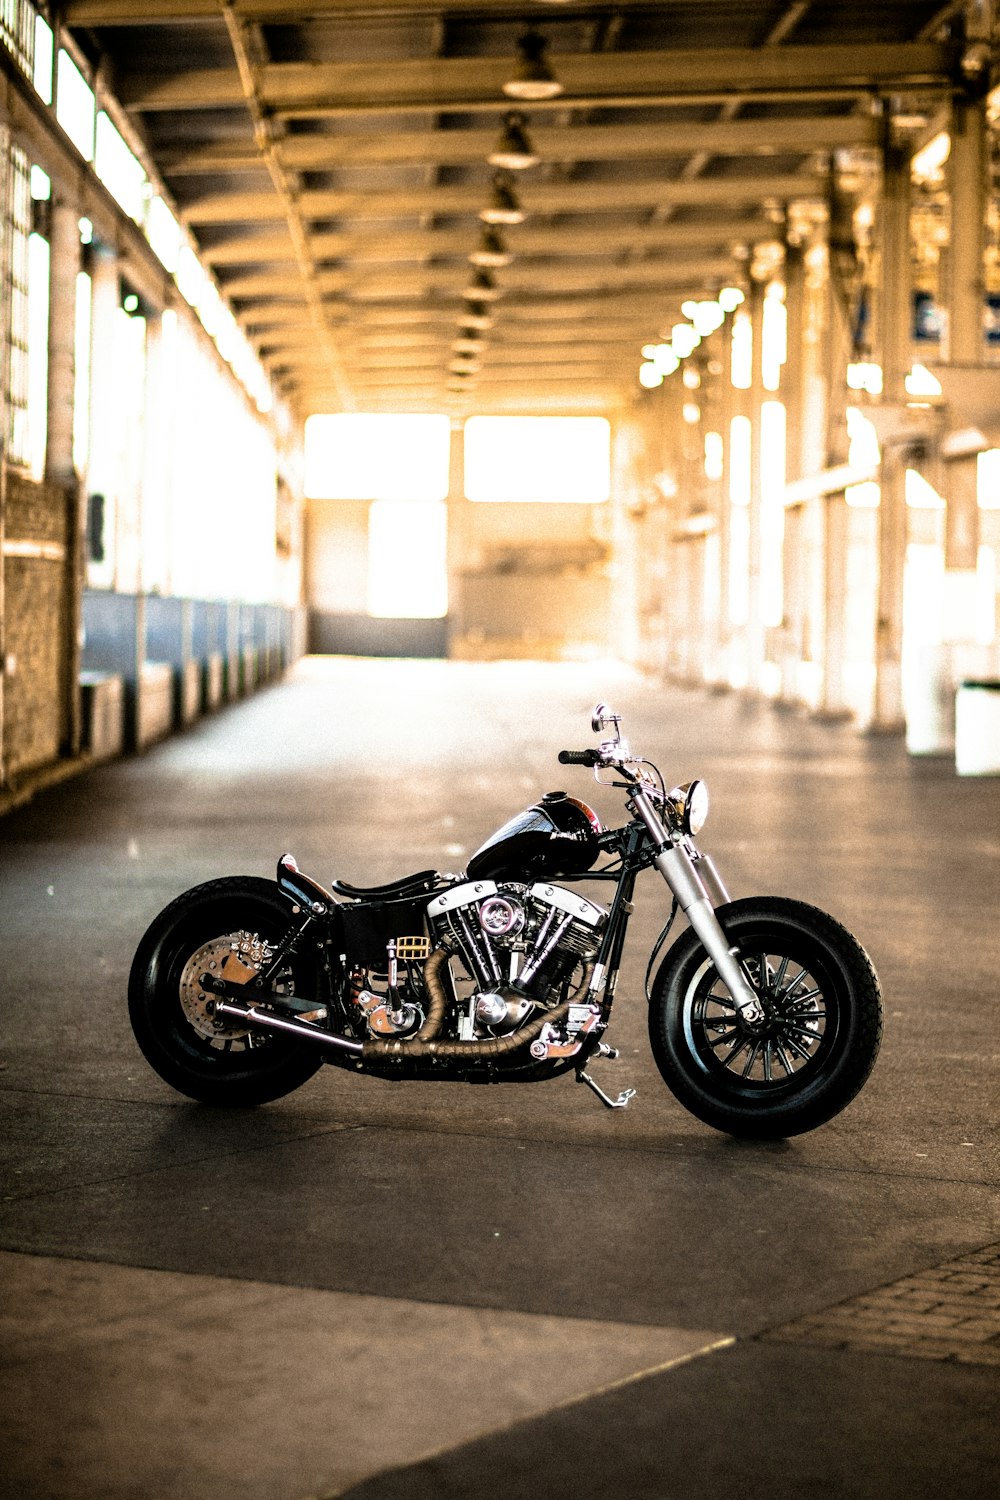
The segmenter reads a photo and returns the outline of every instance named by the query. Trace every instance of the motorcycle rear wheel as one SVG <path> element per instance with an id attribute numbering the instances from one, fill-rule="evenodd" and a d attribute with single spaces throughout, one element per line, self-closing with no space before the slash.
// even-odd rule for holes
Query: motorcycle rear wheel
<path id="1" fill-rule="evenodd" d="M 254 938 L 273 946 L 286 934 L 291 911 L 272 882 L 250 876 L 214 880 L 183 893 L 157 916 L 139 943 L 130 972 L 128 999 L 130 1022 L 141 1051 L 160 1077 L 178 1091 L 202 1103 L 238 1107 L 258 1105 L 286 1095 L 306 1082 L 322 1064 L 322 1059 L 310 1045 L 281 1035 L 250 1033 L 237 1023 L 218 1032 L 211 1022 L 197 981 L 199 972 L 229 962 L 233 944 L 241 939 L 251 950 Z M 318 996 L 318 966 L 303 955 L 292 954 L 278 979 L 285 994 Z M 241 963 L 236 969 L 239 981 L 252 980 L 252 969 Z"/>
<path id="2" fill-rule="evenodd" d="M 874 1066 L 883 1033 L 883 1005 L 878 979 L 865 951 L 849 931 L 825 912 L 793 899 L 762 897 L 732 902 L 716 912 L 767 1015 L 757 1028 L 744 1025 L 727 988 L 692 929 L 685 933 L 668 953 L 654 980 L 649 1013 L 650 1038 L 656 1063 L 668 1087 L 691 1113 L 714 1128 L 741 1138 L 774 1139 L 804 1133 L 832 1119 L 857 1095 Z"/>

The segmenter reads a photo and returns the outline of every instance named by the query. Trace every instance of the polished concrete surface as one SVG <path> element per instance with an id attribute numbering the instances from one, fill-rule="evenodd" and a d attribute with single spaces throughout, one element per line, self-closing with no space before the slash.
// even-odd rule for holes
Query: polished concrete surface
<path id="1" fill-rule="evenodd" d="M 996 1128 L 1000 1053 L 995 912 L 1000 886 L 1000 781 L 957 777 L 946 760 L 909 760 L 900 745 L 724 696 L 649 684 L 616 664 L 458 664 L 310 658 L 283 683 L 144 755 L 56 788 L 0 822 L 2 1017 L 0 1495 L 24 1497 L 225 1497 L 634 1496 L 670 1500 L 768 1496 L 975 1497 L 995 1494 L 1000 1306 L 991 1249 L 1000 1239 Z M 611 1033 L 622 1058 L 594 1066 L 606 1088 L 637 1087 L 629 1109 L 612 1113 L 569 1078 L 521 1088 L 385 1083 L 326 1069 L 293 1096 L 251 1113 L 205 1110 L 178 1097 L 149 1071 L 131 1040 L 123 998 L 131 953 L 146 923 L 181 889 L 222 873 L 268 874 L 286 848 L 315 876 L 374 882 L 429 865 L 455 870 L 493 827 L 544 790 L 562 785 L 616 818 L 617 799 L 554 753 L 590 743 L 589 706 L 603 696 L 622 707 L 633 741 L 675 781 L 705 775 L 714 804 L 703 839 L 735 894 L 791 894 L 834 911 L 867 945 L 886 989 L 883 1054 L 863 1095 L 827 1127 L 785 1143 L 739 1144 L 690 1118 L 659 1082 L 645 1039 L 642 973 L 666 905 L 655 875 L 641 884 Z M 911 1294 L 937 1267 L 982 1313 Z M 913 1308 L 904 1336 L 864 1300 L 880 1288 L 886 1306 Z M 831 1335 L 859 1307 L 859 1334 Z M 931 1337 L 946 1324 L 964 1344 Z"/>

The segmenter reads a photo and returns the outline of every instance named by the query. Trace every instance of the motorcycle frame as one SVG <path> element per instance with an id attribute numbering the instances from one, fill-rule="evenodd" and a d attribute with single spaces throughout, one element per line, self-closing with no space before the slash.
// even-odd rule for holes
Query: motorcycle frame
<path id="1" fill-rule="evenodd" d="M 564 879 L 573 884 L 597 880 L 617 882 L 589 992 L 596 997 L 603 984 L 602 1029 L 607 1024 L 614 999 L 636 881 L 644 869 L 657 868 L 677 903 L 698 935 L 748 1024 L 759 1019 L 760 1005 L 716 914 L 716 907 L 728 904 L 730 897 L 710 857 L 698 848 L 692 839 L 667 828 L 650 797 L 637 778 L 625 783 L 611 783 L 629 790 L 629 809 L 634 814 L 630 822 L 601 836 L 602 847 L 619 854 L 621 865 L 568 875 Z"/>
<path id="2" fill-rule="evenodd" d="M 627 809 L 632 815 L 628 823 L 600 835 L 601 848 L 618 856 L 619 864 L 559 876 L 559 883 L 580 884 L 597 881 L 615 882 L 607 920 L 586 995 L 587 1004 L 600 1004 L 600 1021 L 593 1034 L 583 1040 L 579 1052 L 556 1066 L 518 1067 L 511 1070 L 519 1076 L 550 1076 L 574 1065 L 579 1075 L 589 1058 L 602 1047 L 600 1037 L 610 1020 L 637 878 L 646 868 L 656 868 L 702 943 L 746 1024 L 753 1026 L 763 1015 L 759 1000 L 717 916 L 715 907 L 729 903 L 729 896 L 710 857 L 697 848 L 692 838 L 663 821 L 644 780 L 620 765 L 615 768 L 629 779 L 610 784 L 628 792 Z M 362 1062 L 363 1044 L 315 1024 L 275 1015 L 275 997 L 262 988 L 283 957 L 314 919 L 331 915 L 336 903 L 327 891 L 296 870 L 293 881 L 282 878 L 279 884 L 302 920 L 288 934 L 256 985 L 230 987 L 206 974 L 202 980 L 216 992 L 212 1010 L 220 1021 L 239 1020 L 266 1030 L 277 1030 L 319 1044 L 329 1062 L 351 1065 L 382 1076 L 384 1069 Z M 479 1070 L 469 1065 L 435 1070 L 436 1076 L 474 1076 Z M 497 1080 L 508 1070 L 487 1070 Z M 254 1009 L 260 1003 L 268 1006 L 268 1015 Z M 394 1068 L 389 1076 L 401 1076 Z"/>

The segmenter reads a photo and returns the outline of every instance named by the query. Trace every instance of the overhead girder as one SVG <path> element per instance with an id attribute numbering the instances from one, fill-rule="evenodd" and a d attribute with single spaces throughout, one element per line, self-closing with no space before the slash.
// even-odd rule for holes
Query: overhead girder
<path id="1" fill-rule="evenodd" d="M 517 227 L 509 236 L 510 249 L 519 256 L 557 254 L 572 256 L 659 249 L 724 246 L 731 243 L 751 243 L 774 233 L 774 224 L 761 215 L 753 218 L 717 219 L 704 223 L 591 225 L 585 221 L 552 228 Z M 309 236 L 309 249 L 314 260 L 362 260 L 367 264 L 405 262 L 443 256 L 464 257 L 470 248 L 469 227 L 449 229 L 430 229 L 387 236 L 372 232 L 364 234 L 316 233 Z M 295 249 L 288 234 L 249 235 L 202 248 L 202 259 L 216 268 L 245 265 L 263 261 L 274 263 L 295 261 Z"/>
<path id="2" fill-rule="evenodd" d="M 769 92 L 802 94 L 818 88 L 829 96 L 864 91 L 948 85 L 958 66 L 958 49 L 950 43 L 908 42 L 862 46 L 844 44 L 558 55 L 551 59 L 565 90 L 558 99 L 531 104 L 533 110 L 686 100 L 693 97 L 725 99 L 735 92 L 749 96 Z M 319 62 L 264 63 L 255 70 L 255 86 L 261 106 L 269 112 L 330 115 L 384 111 L 502 109 L 503 85 L 511 70 L 508 57 L 476 57 L 339 63 Z M 243 86 L 236 68 L 207 67 L 121 77 L 116 90 L 123 106 L 135 111 L 192 110 L 244 104 Z"/>
<path id="3" fill-rule="evenodd" d="M 505 284 L 513 290 L 545 289 L 551 293 L 592 292 L 632 285 L 668 288 L 680 285 L 701 287 L 732 275 L 733 258 L 725 256 L 681 263 L 668 257 L 611 264 L 605 259 L 596 259 L 589 268 L 583 259 L 555 264 L 545 261 L 533 266 L 522 260 L 504 269 Z M 456 287 L 456 266 L 445 264 L 372 273 L 365 265 L 316 272 L 316 285 L 324 298 L 348 290 L 353 298 L 382 298 L 392 295 L 421 296 L 435 288 L 447 290 Z M 301 288 L 300 278 L 292 273 L 262 271 L 225 282 L 222 290 L 233 300 L 291 297 Z"/>
<path id="4" fill-rule="evenodd" d="M 526 348 L 525 379 L 550 392 L 577 377 L 584 400 L 586 347 L 604 351 L 601 390 L 634 388 L 639 346 L 681 316 L 679 303 L 742 276 L 755 244 L 783 237 L 788 207 L 805 203 L 814 217 L 825 211 L 832 181 L 824 166 L 838 151 L 877 153 L 895 134 L 875 102 L 893 95 L 933 107 L 961 86 L 961 42 L 939 40 L 948 7 L 907 24 L 902 3 L 878 7 L 877 26 L 836 15 L 823 20 L 810 0 L 788 0 L 753 18 L 732 7 L 733 29 L 696 32 L 690 6 L 678 8 L 678 44 L 664 47 L 666 7 L 654 0 L 548 6 L 506 0 L 140 0 L 69 0 L 57 12 L 65 30 L 88 28 L 83 49 L 108 47 L 107 77 L 210 268 L 269 366 L 296 366 L 298 378 L 278 380 L 304 407 L 323 388 L 337 405 L 382 401 L 393 388 L 393 354 L 439 392 L 479 227 L 500 116 L 514 104 L 503 95 L 519 26 L 551 23 L 549 57 L 565 91 L 558 99 L 525 104 L 540 166 L 515 183 L 529 222 L 502 231 L 515 260 L 500 271 L 491 361 L 507 370 L 511 353 Z M 559 350 L 559 375 L 543 374 L 535 356 Z M 601 165 L 621 163 L 614 181 Z"/>
<path id="5" fill-rule="evenodd" d="M 784 201 L 824 196 L 828 178 L 824 172 L 679 180 L 666 179 L 607 182 L 548 181 L 538 189 L 547 213 L 590 212 L 628 208 L 655 208 L 697 205 L 756 205 L 765 200 Z M 396 219 L 426 215 L 475 215 L 483 204 L 483 190 L 473 184 L 394 192 L 303 190 L 297 199 L 302 218 L 310 223 L 326 219 Z M 181 219 L 190 226 L 281 220 L 286 216 L 283 201 L 276 193 L 259 192 L 206 194 L 183 207 Z"/>
<path id="6" fill-rule="evenodd" d="M 716 156 L 877 147 L 885 133 L 882 120 L 868 113 L 696 123 L 654 124 L 644 122 L 641 130 L 624 125 L 531 124 L 531 140 L 545 163 L 628 160 L 647 161 L 704 151 Z M 315 171 L 350 165 L 428 164 L 466 166 L 483 164 L 496 142 L 496 126 L 404 132 L 388 130 L 374 134 L 355 132 L 313 135 L 289 135 L 275 139 L 274 151 L 287 170 Z M 260 168 L 259 152 L 250 141 L 232 140 L 164 150 L 158 156 L 163 171 L 172 177 L 231 173 Z"/>

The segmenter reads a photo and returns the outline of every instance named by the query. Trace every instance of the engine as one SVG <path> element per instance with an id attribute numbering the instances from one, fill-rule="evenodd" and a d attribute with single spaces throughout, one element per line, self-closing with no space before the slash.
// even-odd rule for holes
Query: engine
<path id="1" fill-rule="evenodd" d="M 567 889 L 546 882 L 526 883 L 482 881 L 468 881 L 431 900 L 426 911 L 437 943 L 449 935 L 460 956 L 471 985 L 471 994 L 461 997 L 457 1028 L 458 1039 L 507 1035 L 534 1014 L 583 994 L 608 915 L 605 909 Z M 531 1047 L 535 1057 L 552 1056 L 574 1032 L 596 1025 L 598 1010 L 593 1006 L 573 1004 L 557 1035 L 543 1035 Z M 575 1051 L 579 1043 L 571 1043 L 568 1050 Z"/>

